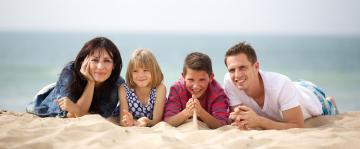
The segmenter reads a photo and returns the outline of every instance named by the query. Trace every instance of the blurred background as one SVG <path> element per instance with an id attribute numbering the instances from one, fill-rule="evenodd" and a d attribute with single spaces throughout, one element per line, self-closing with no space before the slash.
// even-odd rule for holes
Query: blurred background
<path id="1" fill-rule="evenodd" d="M 130 55 L 135 48 L 150 48 L 155 55 L 165 76 L 164 82 L 169 90 L 170 85 L 179 78 L 182 70 L 183 60 L 188 53 L 196 51 L 204 52 L 211 57 L 216 80 L 223 85 L 223 77 L 226 71 L 223 59 L 226 50 L 238 42 L 245 41 L 251 44 L 257 51 L 261 70 L 278 72 L 289 76 L 293 80 L 303 79 L 311 81 L 324 89 L 327 94 L 334 97 L 341 112 L 348 111 L 360 110 L 360 101 L 359 97 L 360 85 L 360 1 L 352 0 L 319 0 L 315 1 L 307 0 L 296 1 L 278 0 L 269 1 L 253 0 L 230 0 L 226 1 L 212 0 L 124 0 L 120 1 L 112 0 L 99 1 L 93 0 L 64 0 L 60 1 L 38 0 L 0 0 L 0 109 L 24 112 L 26 105 L 43 86 L 56 81 L 61 70 L 69 61 L 74 60 L 77 53 L 85 42 L 97 36 L 104 36 L 112 40 L 120 50 L 123 60 L 122 76 L 124 76 Z"/>

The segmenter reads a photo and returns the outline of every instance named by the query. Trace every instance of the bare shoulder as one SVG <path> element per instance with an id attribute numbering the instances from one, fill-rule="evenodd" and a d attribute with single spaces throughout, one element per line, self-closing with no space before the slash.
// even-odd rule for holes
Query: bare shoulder
<path id="1" fill-rule="evenodd" d="M 163 99 L 167 97 L 165 97 L 166 95 L 166 88 L 164 84 L 162 83 L 156 87 L 156 90 L 157 94 L 156 92 L 157 96 L 156 94 L 157 98 Z"/>
<path id="2" fill-rule="evenodd" d="M 123 93 L 125 93 L 125 88 L 122 84 L 121 86 L 118 86 L 118 92 Z"/>
<path id="3" fill-rule="evenodd" d="M 158 91 L 162 91 L 165 92 L 166 90 L 166 88 L 164 84 L 162 83 L 156 87 L 157 92 Z"/>

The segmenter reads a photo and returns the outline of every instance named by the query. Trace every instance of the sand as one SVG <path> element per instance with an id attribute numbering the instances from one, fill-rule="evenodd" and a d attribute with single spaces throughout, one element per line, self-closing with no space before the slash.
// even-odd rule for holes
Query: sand
<path id="1" fill-rule="evenodd" d="M 230 126 L 226 126 L 213 130 L 209 129 L 203 123 L 190 120 L 189 122 L 176 128 L 171 126 L 163 121 L 151 128 L 131 127 L 126 128 L 117 125 L 105 119 L 98 115 L 88 115 L 78 118 L 65 119 L 57 118 L 40 118 L 31 114 L 23 113 L 0 111 L 0 149 L 9 148 L 24 148 L 29 149 L 33 148 L 40 149 L 44 148 L 48 149 L 53 148 L 63 149 L 72 148 L 85 148 L 89 149 L 94 148 L 142 148 L 146 149 L 157 148 L 345 148 L 360 148 L 360 112 L 346 112 L 336 116 L 323 116 L 310 119 L 305 122 L 307 128 L 283 130 L 256 130 L 242 131 Z"/>

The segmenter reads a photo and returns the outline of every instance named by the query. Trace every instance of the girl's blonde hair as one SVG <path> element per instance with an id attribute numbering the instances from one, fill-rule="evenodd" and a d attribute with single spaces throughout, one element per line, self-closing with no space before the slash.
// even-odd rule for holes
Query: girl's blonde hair
<path id="1" fill-rule="evenodd" d="M 163 76 L 164 77 L 159 65 L 156 60 L 156 59 L 152 53 L 149 49 L 141 48 L 139 49 L 137 49 L 133 52 L 128 65 L 126 75 L 126 81 L 128 84 L 130 88 L 135 88 L 136 85 L 134 81 L 133 80 L 132 73 L 134 69 L 139 68 L 145 68 L 150 70 L 152 80 L 150 83 L 150 87 L 153 88 L 154 88 L 161 84 L 163 80 Z"/>

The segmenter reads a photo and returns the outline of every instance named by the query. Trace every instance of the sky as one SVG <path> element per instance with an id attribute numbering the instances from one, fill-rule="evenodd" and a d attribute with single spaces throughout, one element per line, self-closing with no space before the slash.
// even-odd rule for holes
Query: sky
<path id="1" fill-rule="evenodd" d="M 120 32 L 137 32 L 174 33 L 242 33 L 295 34 L 329 34 L 352 35 L 360 35 L 360 0 L 100 0 L 0 0 L 0 31 L 21 31 L 88 32 L 97 31 Z"/>

